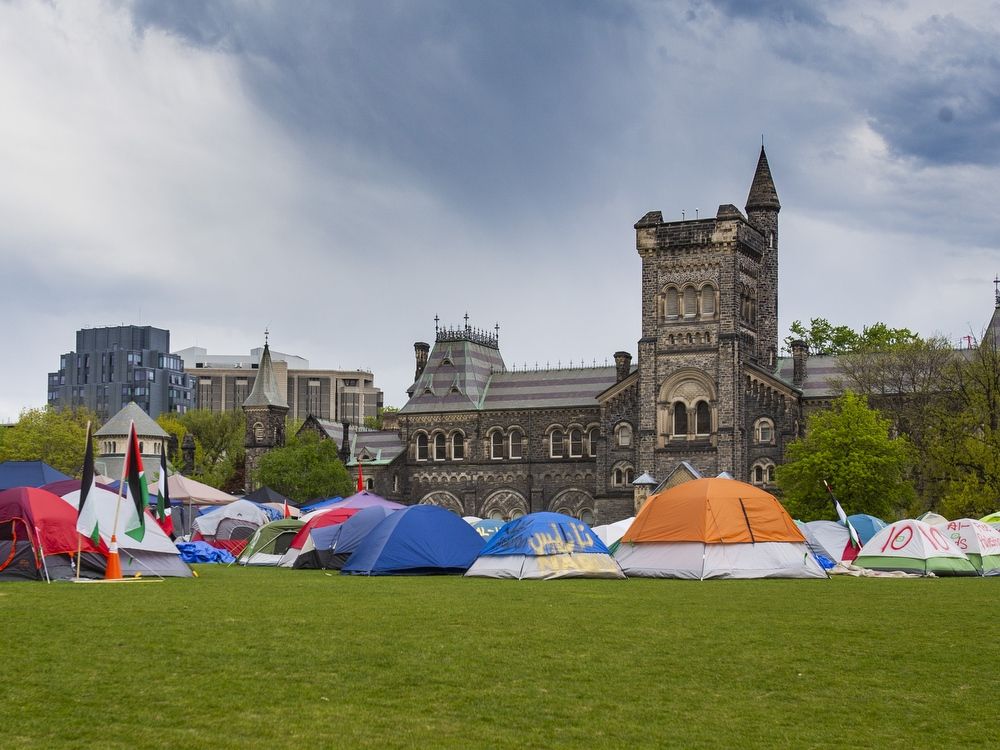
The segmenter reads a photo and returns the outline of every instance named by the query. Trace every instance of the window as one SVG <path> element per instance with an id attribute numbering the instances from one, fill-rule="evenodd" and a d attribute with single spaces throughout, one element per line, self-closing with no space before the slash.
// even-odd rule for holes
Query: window
<path id="1" fill-rule="evenodd" d="M 701 289 L 701 309 L 702 317 L 714 317 L 716 312 L 715 299 L 715 291 L 713 287 L 706 285 Z"/>
<path id="2" fill-rule="evenodd" d="M 263 442 L 265 434 L 263 422 L 256 422 L 253 426 L 254 437 L 256 442 Z"/>
<path id="3" fill-rule="evenodd" d="M 634 469 L 629 466 L 619 466 L 614 469 L 612 473 L 612 486 L 619 487 L 626 487 L 630 485 L 634 479 Z"/>
<path id="4" fill-rule="evenodd" d="M 616 428 L 615 433 L 617 446 L 625 448 L 631 447 L 632 439 L 632 432 L 631 425 L 625 423 L 621 423 Z"/>
<path id="5" fill-rule="evenodd" d="M 679 313 L 679 300 L 678 289 L 672 288 L 667 290 L 666 294 L 665 309 L 666 317 L 669 319 L 674 319 L 678 317 Z"/>
<path id="6" fill-rule="evenodd" d="M 772 465 L 767 467 L 766 476 L 766 481 L 769 483 L 773 483 L 775 480 L 775 467 L 776 466 Z"/>
<path id="7" fill-rule="evenodd" d="M 623 483 L 623 477 L 624 475 L 622 469 L 618 468 L 613 470 L 612 483 L 615 486 L 621 486 Z"/>
<path id="8" fill-rule="evenodd" d="M 591 457 L 597 457 L 597 446 L 599 435 L 599 429 L 595 427 L 589 430 L 588 435 L 588 455 Z"/>
<path id="9" fill-rule="evenodd" d="M 711 414 L 709 406 L 705 401 L 698 401 L 696 408 L 696 434 L 701 435 L 708 435 L 711 431 Z"/>
<path id="10" fill-rule="evenodd" d="M 755 485 L 759 485 L 763 484 L 763 467 L 760 465 L 756 465 L 753 469 L 753 482 Z"/>
<path id="11" fill-rule="evenodd" d="M 510 447 L 509 451 L 511 459 L 520 459 L 523 455 L 523 434 L 517 429 L 511 431 L 509 439 L 510 443 Z"/>
<path id="12" fill-rule="evenodd" d="M 461 433 L 457 432 L 452 435 L 452 456 L 453 460 L 464 460 L 464 437 Z"/>
<path id="13" fill-rule="evenodd" d="M 625 473 L 625 481 L 626 485 L 631 485 L 634 480 L 634 472 L 632 468 L 626 468 Z"/>
<path id="14" fill-rule="evenodd" d="M 755 423 L 755 439 L 758 444 L 769 444 L 773 443 L 774 437 L 774 432 L 773 423 L 768 418 L 762 418 Z"/>
<path id="15" fill-rule="evenodd" d="M 440 461 L 445 460 L 447 456 L 446 440 L 444 434 L 436 434 L 434 442 L 434 461 Z"/>
<path id="16" fill-rule="evenodd" d="M 374 489 L 374 483 L 372 478 L 366 478 L 365 480 L 366 490 L 371 491 Z"/>
<path id="17" fill-rule="evenodd" d="M 684 317 L 687 318 L 695 317 L 697 314 L 697 293 L 694 287 L 686 287 L 684 290 Z"/>
<path id="18" fill-rule="evenodd" d="M 145 452 L 144 441 L 139 441 L 139 446 L 140 454 L 145 454 Z"/>
<path id="19" fill-rule="evenodd" d="M 583 432 L 579 429 L 574 429 L 569 432 L 570 452 L 570 457 L 581 457 L 583 454 Z"/>
<path id="20" fill-rule="evenodd" d="M 416 436 L 416 459 L 419 461 L 424 461 L 428 460 L 428 435 L 421 433 Z"/>
<path id="21" fill-rule="evenodd" d="M 496 430 L 491 434 L 490 453 L 491 459 L 498 460 L 503 458 L 503 436 L 501 430 Z"/>
<path id="22" fill-rule="evenodd" d="M 585 508 L 580 510 L 579 515 L 579 520 L 589 525 L 593 525 L 595 518 L 594 512 L 591 509 Z"/>
<path id="23" fill-rule="evenodd" d="M 563 457 L 563 450 L 564 434 L 561 430 L 557 429 L 552 431 L 550 438 L 550 456 L 554 458 Z"/>
<path id="24" fill-rule="evenodd" d="M 687 409 L 685 404 L 680 401 L 676 401 L 673 407 L 673 435 L 678 436 L 683 435 L 687 436 L 688 430 Z"/>

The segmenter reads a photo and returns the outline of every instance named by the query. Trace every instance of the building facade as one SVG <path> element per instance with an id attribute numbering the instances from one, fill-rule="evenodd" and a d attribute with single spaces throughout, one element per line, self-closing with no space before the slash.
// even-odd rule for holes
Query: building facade
<path id="1" fill-rule="evenodd" d="M 261 457 L 270 450 L 284 446 L 286 420 L 289 408 L 279 389 L 267 343 L 265 343 L 252 389 L 241 405 L 246 417 L 245 448 L 245 487 L 248 493 L 260 487 L 255 476 Z"/>
<path id="2" fill-rule="evenodd" d="M 303 420 L 310 415 L 326 420 L 341 421 L 345 419 L 360 426 L 367 417 L 376 417 L 383 403 L 383 392 L 374 385 L 373 373 L 363 370 L 310 370 L 308 360 L 298 356 L 269 351 L 278 391 L 289 407 L 289 416 L 296 420 Z M 174 353 L 182 360 L 185 372 L 195 381 L 195 402 L 198 408 L 219 412 L 239 409 L 253 388 L 263 350 L 255 347 L 248 355 L 211 355 L 202 347 L 191 347 Z"/>
<path id="3" fill-rule="evenodd" d="M 59 370 L 48 374 L 47 402 L 56 409 L 85 407 L 94 411 L 104 420 L 120 410 L 132 400 L 154 419 L 164 412 L 184 412 L 194 406 L 194 379 L 185 373 L 180 358 L 170 354 L 170 335 L 168 330 L 147 326 L 132 325 L 82 329 L 76 332 L 76 350 L 61 355 Z"/>

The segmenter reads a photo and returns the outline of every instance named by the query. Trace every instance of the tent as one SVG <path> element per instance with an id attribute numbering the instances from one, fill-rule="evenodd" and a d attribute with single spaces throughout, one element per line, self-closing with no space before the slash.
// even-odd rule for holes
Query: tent
<path id="1" fill-rule="evenodd" d="M 78 548 L 82 551 L 81 576 L 91 578 L 103 578 L 106 562 L 103 551 L 76 531 L 77 512 L 60 497 L 40 488 L 19 487 L 0 491 L 0 580 L 40 580 L 69 579 L 75 576 L 75 561 Z"/>
<path id="2" fill-rule="evenodd" d="M 291 505 L 295 504 L 290 499 L 267 486 L 263 486 L 244 496 L 244 499 L 259 503 L 275 503 L 281 505 L 287 502 Z"/>
<path id="3" fill-rule="evenodd" d="M 863 546 L 880 531 L 886 527 L 886 523 L 882 519 L 866 514 L 856 514 L 848 516 L 848 520 L 855 529 Z"/>
<path id="4" fill-rule="evenodd" d="M 301 506 L 301 509 L 304 514 L 319 510 L 326 509 L 330 506 L 343 501 L 344 497 L 336 496 L 335 497 L 319 500 L 307 505 Z"/>
<path id="5" fill-rule="evenodd" d="M 36 488 L 52 482 L 70 479 L 71 478 L 42 461 L 5 461 L 0 464 L 0 491 L 16 487 L 32 487 Z"/>
<path id="6" fill-rule="evenodd" d="M 977 575 L 978 571 L 958 546 L 938 528 L 917 520 L 902 520 L 881 530 L 864 545 L 854 563 L 860 567 L 882 571 L 900 571 L 922 574 L 932 574 L 940 576 Z"/>
<path id="7" fill-rule="evenodd" d="M 622 539 L 614 555 L 628 576 L 698 579 L 715 578 L 825 578 L 826 574 L 808 551 L 805 538 L 776 498 L 762 489 L 739 481 L 723 478 L 701 478 L 684 483 L 651 495 Z"/>
<path id="8" fill-rule="evenodd" d="M 472 524 L 472 526 L 483 539 L 487 541 L 493 537 L 499 529 L 503 527 L 504 523 L 502 520 L 489 518 L 491 519 L 482 519 Z"/>
<path id="9" fill-rule="evenodd" d="M 936 525 L 963 552 L 981 574 L 989 576 L 1000 575 L 1000 531 L 986 523 L 972 519 L 965 518 Z"/>
<path id="10" fill-rule="evenodd" d="M 941 515 L 933 511 L 929 511 L 917 517 L 917 520 L 922 521 L 930 525 L 935 526 L 948 523 L 948 519 Z"/>
<path id="11" fill-rule="evenodd" d="M 483 547 L 483 541 L 479 534 L 458 516 L 450 511 L 434 505 L 414 505 L 388 515 L 366 536 L 342 569 L 342 574 L 368 575 L 431 574 L 462 574 L 469 568 Z"/>
<path id="12" fill-rule="evenodd" d="M 634 516 L 609 524 L 593 527 L 593 530 L 605 545 L 609 547 L 619 541 L 629 528 L 636 518 Z"/>
<path id="13" fill-rule="evenodd" d="M 179 474 L 173 474 L 168 477 L 168 489 L 172 502 L 195 505 L 226 505 L 237 500 L 238 498 L 215 488 Z"/>
<path id="14" fill-rule="evenodd" d="M 268 514 L 252 501 L 241 499 L 207 512 L 193 520 L 192 531 L 208 541 L 223 540 L 248 540 L 256 530 L 270 522 Z"/>
<path id="15" fill-rule="evenodd" d="M 182 560 L 175 545 L 162 529 L 148 509 L 145 514 L 145 532 L 141 541 L 123 533 L 124 514 L 119 514 L 119 528 L 116 535 L 120 553 L 119 557 L 123 576 L 152 575 L 167 577 L 192 577 L 192 571 Z M 88 504 L 94 502 L 101 538 L 105 546 L 109 545 L 119 500 L 117 494 L 99 485 L 92 488 L 88 495 Z M 42 488 L 60 497 L 73 511 L 74 519 L 78 512 L 80 496 L 80 482 L 76 480 L 65 480 L 47 485 Z M 123 498 L 122 503 L 132 502 Z"/>
<path id="16" fill-rule="evenodd" d="M 604 544 L 587 524 L 564 514 L 548 512 L 537 512 L 508 521 L 487 543 L 465 575 L 471 577 L 530 579 L 578 578 L 625 578 L 624 574 Z"/>
<path id="17" fill-rule="evenodd" d="M 286 550 L 278 564 L 282 567 L 303 567 L 295 565 L 297 559 L 306 549 L 308 544 L 310 551 L 314 547 L 309 543 L 310 535 L 316 529 L 339 525 L 343 523 L 357 513 L 360 509 L 350 508 L 343 508 L 338 505 L 333 506 L 308 514 L 299 519 L 304 522 Z"/>
<path id="18" fill-rule="evenodd" d="M 281 557 L 287 550 L 294 536 L 303 525 L 301 520 L 289 518 L 273 521 L 259 528 L 250 539 L 236 561 L 241 565 L 260 566 L 277 566 Z"/>
<path id="19" fill-rule="evenodd" d="M 979 520 L 990 525 L 996 528 L 1000 528 L 1000 512 L 996 512 L 983 517 Z"/>
<path id="20" fill-rule="evenodd" d="M 820 520 L 808 522 L 804 525 L 808 531 L 805 535 L 808 541 L 818 544 L 826 556 L 835 563 L 853 561 L 860 550 L 851 544 L 849 529 L 844 525 L 837 521 Z"/>
<path id="21" fill-rule="evenodd" d="M 363 540 L 385 517 L 397 511 L 379 505 L 362 509 L 341 524 L 313 529 L 310 535 L 314 549 L 310 554 L 304 546 L 303 552 L 295 562 L 294 567 L 315 567 L 336 570 L 341 569 Z"/>

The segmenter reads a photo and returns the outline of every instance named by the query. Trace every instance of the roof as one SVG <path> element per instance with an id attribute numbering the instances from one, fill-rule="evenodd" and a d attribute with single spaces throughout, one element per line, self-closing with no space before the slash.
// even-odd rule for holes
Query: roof
<path id="1" fill-rule="evenodd" d="M 806 360 L 806 371 L 804 380 L 800 385 L 794 386 L 802 391 L 803 398 L 807 400 L 811 398 L 830 398 L 839 396 L 843 390 L 839 387 L 839 381 L 845 376 L 837 355 L 810 355 Z M 779 379 L 788 384 L 792 385 L 793 369 L 793 358 L 789 357 L 778 358 L 775 374 Z"/>
<path id="2" fill-rule="evenodd" d="M 988 325 L 986 331 L 984 338 L 992 337 L 992 342 L 1000 349 L 1000 299 L 998 299 L 994 312 Z"/>
<path id="3" fill-rule="evenodd" d="M 134 421 L 137 435 L 141 437 L 149 437 L 168 438 L 168 433 L 161 427 L 139 406 L 132 400 L 112 417 L 99 429 L 94 433 L 96 437 L 113 436 L 128 436 L 131 425 Z"/>
<path id="4" fill-rule="evenodd" d="M 476 341 L 466 340 L 445 340 L 436 342 L 428 357 L 425 368 L 410 390 L 411 397 L 400 413 L 452 411 L 466 411 L 479 408 L 494 373 L 506 371 L 506 367 L 498 349 Z"/>
<path id="5" fill-rule="evenodd" d="M 371 457 L 364 460 L 365 465 L 381 465 L 389 463 L 406 450 L 397 430 L 371 430 L 351 424 L 348 428 L 349 454 L 350 458 L 347 465 L 356 465 L 356 458 L 363 450 Z M 343 425 L 339 422 L 321 419 L 311 415 L 310 419 L 339 447 L 343 439 Z"/>
<path id="6" fill-rule="evenodd" d="M 747 200 L 746 207 L 748 211 L 755 209 L 780 209 L 780 204 L 763 145 L 762 145 L 758 162 Z"/>
<path id="7" fill-rule="evenodd" d="M 285 399 L 281 396 L 273 370 L 269 346 L 265 343 L 260 362 L 251 392 L 242 405 L 248 407 L 273 406 L 277 407 L 288 408 Z"/>

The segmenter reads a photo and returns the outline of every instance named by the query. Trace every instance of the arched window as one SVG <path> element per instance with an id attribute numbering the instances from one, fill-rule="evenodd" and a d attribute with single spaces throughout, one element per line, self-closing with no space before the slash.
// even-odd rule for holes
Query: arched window
<path id="1" fill-rule="evenodd" d="M 687 318 L 695 317 L 697 313 L 698 302 L 697 297 L 697 293 L 694 287 L 688 287 L 684 288 L 684 295 L 683 299 L 684 309 L 684 317 Z"/>
<path id="2" fill-rule="evenodd" d="M 699 401 L 696 406 L 696 434 L 701 435 L 708 435 L 711 431 L 711 413 L 708 403 L 704 401 Z"/>
<path id="3" fill-rule="evenodd" d="M 714 317 L 716 313 L 715 294 L 714 287 L 707 285 L 701 288 L 701 314 L 703 318 Z"/>
<path id="4" fill-rule="evenodd" d="M 460 431 L 452 434 L 452 460 L 464 460 L 464 437 Z"/>
<path id="5" fill-rule="evenodd" d="M 584 508 L 579 511 L 579 520 L 589 525 L 593 525 L 595 520 L 594 512 L 588 508 Z"/>
<path id="6" fill-rule="evenodd" d="M 393 491 L 398 493 L 399 489 L 399 477 L 396 473 L 393 477 Z"/>
<path id="7" fill-rule="evenodd" d="M 583 454 L 583 435 L 582 430 L 574 428 L 569 432 L 569 455 L 572 457 L 581 457 Z"/>
<path id="8" fill-rule="evenodd" d="M 677 400 L 673 407 L 673 435 L 678 436 L 687 435 L 688 431 L 687 406 L 682 402 Z"/>
<path id="9" fill-rule="evenodd" d="M 616 443 L 618 447 L 626 448 L 631 447 L 632 441 L 632 431 L 631 426 L 627 423 L 621 423 L 616 426 L 615 431 Z"/>
<path id="10" fill-rule="evenodd" d="M 503 458 L 503 433 L 499 430 L 495 430 L 490 437 L 490 457 L 494 460 L 498 460 Z"/>
<path id="11" fill-rule="evenodd" d="M 667 289 L 666 296 L 665 311 L 667 319 L 676 319 L 679 315 L 679 299 L 678 290 L 674 288 Z"/>
<path id="12" fill-rule="evenodd" d="M 557 458 L 563 457 L 563 453 L 564 449 L 563 445 L 564 441 L 564 433 L 558 429 L 554 429 L 550 435 L 550 457 Z"/>
<path id="13" fill-rule="evenodd" d="M 523 455 L 523 435 L 519 430 L 515 429 L 510 432 L 509 439 L 509 455 L 511 459 L 520 459 Z"/>
<path id="14" fill-rule="evenodd" d="M 256 422 L 253 426 L 254 437 L 256 442 L 261 442 L 264 440 L 265 434 L 264 426 L 262 422 Z"/>
<path id="15" fill-rule="evenodd" d="M 429 456 L 428 451 L 428 436 L 423 433 L 419 433 L 416 437 L 416 460 L 421 461 L 427 461 Z"/>
<path id="16" fill-rule="evenodd" d="M 445 460 L 447 456 L 446 440 L 444 435 L 439 433 L 435 436 L 434 445 L 434 461 L 440 461 Z"/>
<path id="17" fill-rule="evenodd" d="M 755 441 L 759 444 L 772 444 L 774 439 L 774 431 L 773 424 L 770 419 L 762 418 L 755 423 Z"/>
<path id="18" fill-rule="evenodd" d="M 775 465 L 771 465 L 767 467 L 766 476 L 766 481 L 769 483 L 773 483 L 775 480 Z"/>
<path id="19" fill-rule="evenodd" d="M 140 454 L 144 454 L 145 453 L 144 442 L 140 440 L 139 444 L 139 448 Z"/>
<path id="20" fill-rule="evenodd" d="M 615 486 L 622 486 L 624 479 L 624 474 L 621 468 L 617 468 L 613 470 L 612 483 Z"/>
<path id="21" fill-rule="evenodd" d="M 599 435 L 599 429 L 595 427 L 588 430 L 588 455 L 591 457 L 597 457 L 597 446 Z"/>
<path id="22" fill-rule="evenodd" d="M 759 485 L 763 484 L 764 478 L 764 471 L 762 465 L 755 465 L 753 468 L 753 482 L 755 485 Z"/>
<path id="23" fill-rule="evenodd" d="M 634 480 L 634 471 L 631 467 L 625 469 L 625 485 L 631 485 Z"/>
<path id="24" fill-rule="evenodd" d="M 372 478 L 366 478 L 365 481 L 366 489 L 371 492 L 374 488 L 374 482 Z"/>

